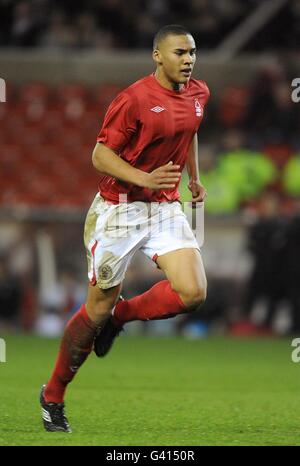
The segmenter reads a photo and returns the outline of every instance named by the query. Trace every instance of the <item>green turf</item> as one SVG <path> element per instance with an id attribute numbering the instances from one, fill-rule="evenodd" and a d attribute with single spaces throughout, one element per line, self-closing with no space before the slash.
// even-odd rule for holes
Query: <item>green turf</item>
<path id="1" fill-rule="evenodd" d="M 101 360 L 92 355 L 71 384 L 66 398 L 67 412 L 74 434 L 46 433 L 42 428 L 38 400 L 38 393 L 41 385 L 49 376 L 59 341 L 26 336 L 6 336 L 7 363 L 0 363 L 0 445 L 176 445 L 300 445 L 300 363 L 292 363 L 290 340 L 284 339 L 246 340 L 242 339 L 212 338 L 200 340 L 138 338 L 122 336 L 108 356 Z"/>

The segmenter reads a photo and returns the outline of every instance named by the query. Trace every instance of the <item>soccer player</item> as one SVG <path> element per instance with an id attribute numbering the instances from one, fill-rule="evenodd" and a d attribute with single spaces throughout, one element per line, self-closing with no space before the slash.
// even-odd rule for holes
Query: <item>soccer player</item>
<path id="1" fill-rule="evenodd" d="M 141 79 L 121 92 L 111 104 L 106 114 L 92 157 L 93 165 L 101 174 L 99 190 L 87 214 L 84 236 L 89 268 L 89 283 L 86 303 L 77 311 L 66 326 L 54 370 L 48 383 L 42 387 L 40 398 L 45 430 L 71 432 L 64 410 L 64 396 L 66 388 L 93 349 L 98 356 L 105 356 L 125 323 L 135 320 L 147 320 L 167 318 L 193 310 L 206 299 L 206 278 L 198 243 L 181 208 L 178 189 L 182 169 L 186 166 L 193 203 L 202 202 L 207 192 L 199 180 L 197 133 L 210 92 L 205 82 L 191 78 L 196 58 L 196 46 L 192 36 L 183 26 L 169 25 L 159 30 L 154 39 L 153 58 L 156 64 L 156 72 Z M 131 259 L 137 250 L 142 250 L 166 274 L 166 279 L 157 283 L 148 291 L 127 301 L 120 298 L 122 282 Z"/>

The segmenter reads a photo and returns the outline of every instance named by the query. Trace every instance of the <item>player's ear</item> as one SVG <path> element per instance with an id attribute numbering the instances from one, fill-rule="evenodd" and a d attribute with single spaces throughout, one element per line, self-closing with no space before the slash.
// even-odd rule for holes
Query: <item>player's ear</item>
<path id="1" fill-rule="evenodd" d="M 159 50 L 158 49 L 154 49 L 152 54 L 153 60 L 157 63 L 155 64 L 160 64 L 162 63 L 161 59 L 161 55 Z"/>

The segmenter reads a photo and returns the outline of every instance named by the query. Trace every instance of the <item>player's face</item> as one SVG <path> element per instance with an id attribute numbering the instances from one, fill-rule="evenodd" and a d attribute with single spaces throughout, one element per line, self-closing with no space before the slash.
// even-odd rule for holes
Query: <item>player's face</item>
<path id="1" fill-rule="evenodd" d="M 158 49 L 153 52 L 153 57 L 158 66 L 161 77 L 167 80 L 171 84 L 186 84 L 189 79 L 190 79 L 196 59 L 196 52 L 195 41 L 191 35 L 187 34 L 188 35 L 169 35 L 159 44 Z"/>

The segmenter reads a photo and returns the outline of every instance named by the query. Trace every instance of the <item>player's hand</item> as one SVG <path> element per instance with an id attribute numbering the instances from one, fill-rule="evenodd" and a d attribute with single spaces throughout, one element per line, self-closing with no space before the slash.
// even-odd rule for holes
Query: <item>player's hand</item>
<path id="1" fill-rule="evenodd" d="M 192 203 L 201 202 L 203 202 L 207 194 L 207 192 L 205 188 L 200 182 L 201 181 L 190 180 L 189 184 L 188 185 L 189 190 L 192 192 Z"/>
<path id="2" fill-rule="evenodd" d="M 144 187 L 155 190 L 166 189 L 170 189 L 174 188 L 180 179 L 181 173 L 179 170 L 181 165 L 173 165 L 173 162 L 169 162 L 169 163 L 158 168 L 154 170 L 150 173 L 145 173 L 145 177 L 143 185 Z"/>

